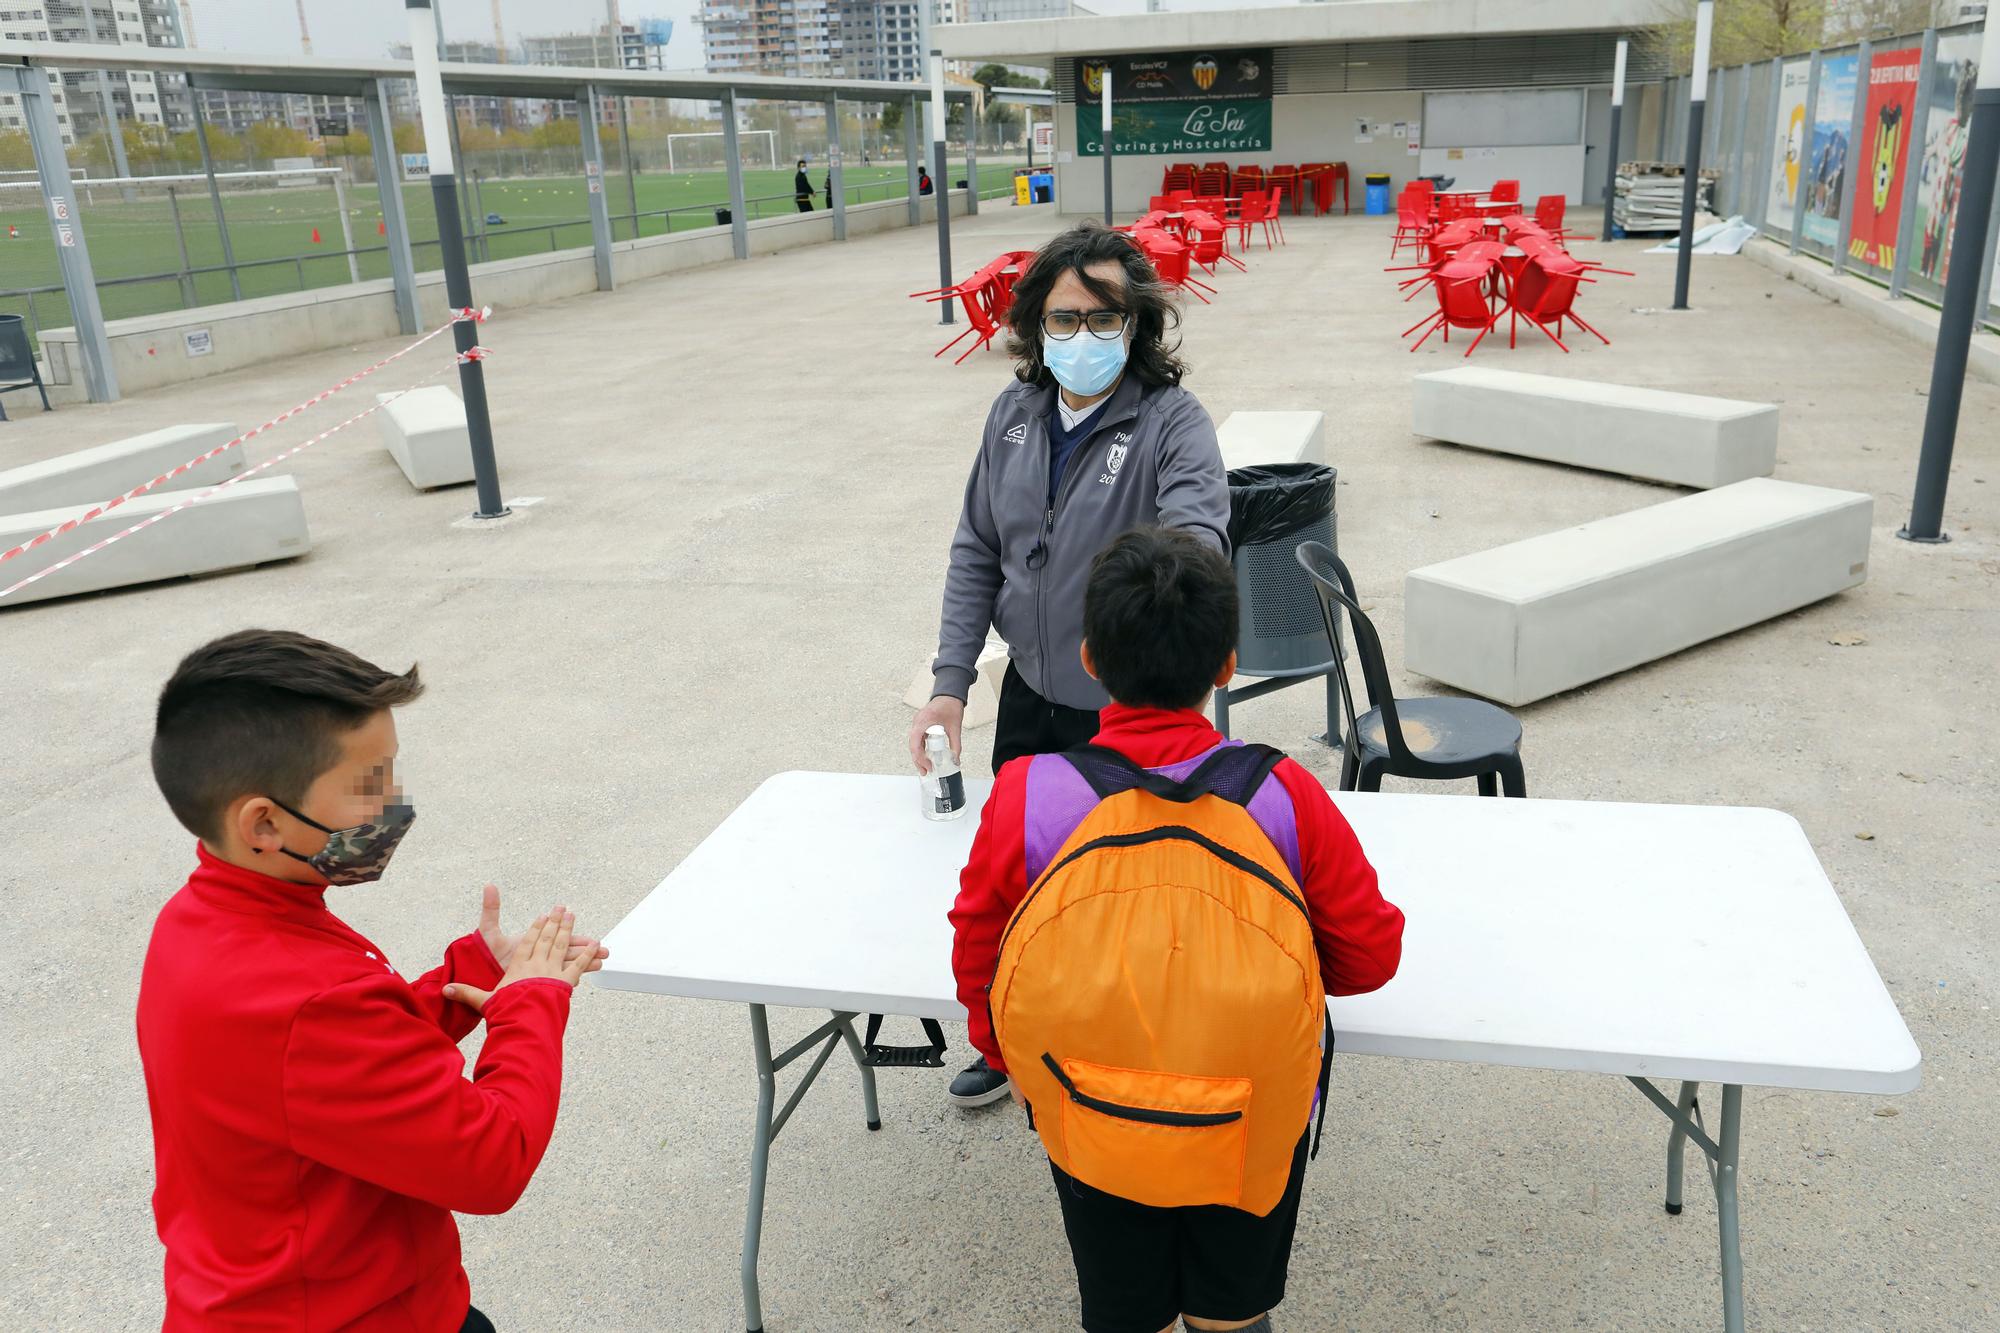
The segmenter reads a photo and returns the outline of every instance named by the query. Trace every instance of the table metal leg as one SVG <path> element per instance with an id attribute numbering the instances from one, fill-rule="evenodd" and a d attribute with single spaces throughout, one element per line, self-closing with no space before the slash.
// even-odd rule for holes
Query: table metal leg
<path id="1" fill-rule="evenodd" d="M 775 1097 L 775 1067 L 772 1060 L 766 1010 L 760 1003 L 749 1006 L 759 1088 L 751 1160 L 741 1271 L 746 1327 L 750 1333 L 762 1333 L 761 1299 L 758 1278 L 758 1264 L 770 1145 L 773 1137 L 771 1127 Z"/>
<path id="2" fill-rule="evenodd" d="M 1744 1316 L 1737 1183 L 1741 1128 L 1742 1086 L 1723 1085 L 1721 1120 L 1716 1138 L 1711 1138 L 1700 1121 L 1695 1083 L 1683 1082 L 1678 1102 L 1671 1102 L 1647 1079 L 1632 1077 L 1630 1081 L 1673 1122 L 1668 1158 L 1667 1212 L 1677 1215 L 1681 1210 L 1681 1162 L 1684 1145 L 1692 1140 L 1706 1155 L 1717 1200 L 1724 1333 L 1744 1333 Z"/>
<path id="3" fill-rule="evenodd" d="M 1680 1122 L 1676 1121 L 1670 1136 L 1667 1154 L 1667 1170 L 1665 1210 L 1669 1215 L 1679 1215 L 1683 1208 L 1683 1172 L 1684 1150 L 1688 1135 Z M 1683 1080 L 1677 1105 L 1683 1119 L 1698 1110 L 1697 1083 Z"/>
<path id="4" fill-rule="evenodd" d="M 771 1146 L 838 1046 L 844 1042 L 860 1070 L 868 1129 L 880 1129 L 879 1112 L 873 1069 L 865 1063 L 863 1048 L 851 1025 L 857 1014 L 839 1011 L 779 1055 L 772 1052 L 766 1009 L 761 1003 L 749 1005 L 758 1088 L 757 1108 L 752 1148 L 741 1270 L 746 1327 L 750 1333 L 762 1333 L 763 1324 L 758 1273 L 762 1223 Z M 817 1046 L 817 1053 L 782 1108 L 775 1109 L 776 1073 Z"/>

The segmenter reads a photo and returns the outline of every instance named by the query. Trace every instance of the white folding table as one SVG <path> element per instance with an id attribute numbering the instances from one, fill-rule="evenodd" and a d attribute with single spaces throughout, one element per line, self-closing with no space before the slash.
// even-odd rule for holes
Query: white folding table
<path id="1" fill-rule="evenodd" d="M 1407 923 L 1400 973 L 1378 993 L 1330 1001 L 1338 1051 L 1626 1076 L 1670 1120 L 1665 1209 L 1680 1212 L 1684 1146 L 1691 1139 L 1707 1156 L 1718 1203 L 1724 1329 L 1743 1328 L 1736 1180 L 1745 1085 L 1892 1095 L 1918 1086 L 1919 1052 L 1797 821 L 1766 809 L 1341 792 L 1334 796 Z M 612 931 L 599 986 L 748 1004 L 758 1088 L 742 1270 L 747 1328 L 762 1331 L 757 1267 L 770 1144 L 839 1044 L 860 1065 L 867 1127 L 880 1128 L 875 1086 L 852 1021 L 867 1012 L 963 1022 L 950 967 L 949 909 L 990 783 L 967 783 L 971 807 L 961 820 L 936 824 L 920 816 L 914 778 L 793 772 L 769 778 Z M 773 1055 L 765 1012 L 770 1005 L 830 1010 L 831 1019 L 787 1050 Z M 782 1108 L 774 1110 L 777 1072 L 816 1047 L 819 1051 Z M 1720 1120 L 1711 1135 L 1696 1099 L 1700 1082 L 1721 1083 Z M 1680 1080 L 1675 1098 L 1652 1080 Z"/>

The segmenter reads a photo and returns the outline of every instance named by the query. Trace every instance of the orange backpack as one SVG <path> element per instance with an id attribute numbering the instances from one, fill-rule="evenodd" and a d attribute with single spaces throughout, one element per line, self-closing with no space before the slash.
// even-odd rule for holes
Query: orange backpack
<path id="1" fill-rule="evenodd" d="M 1072 766 L 1089 788 L 1078 808 L 1087 810 L 1018 905 L 1003 935 L 989 1002 L 995 1038 L 1052 1161 L 1070 1175 L 1106 1193 L 1151 1206 L 1225 1205 L 1263 1216 L 1281 1200 L 1317 1095 L 1322 1124 L 1332 1037 L 1309 916 L 1286 859 L 1248 808 L 1283 755 L 1267 747 L 1224 745 L 1179 782 L 1098 746 L 1034 759 L 1034 765 Z M 1037 808 L 1037 770 L 1030 770 L 1028 825 L 1049 816 Z"/>

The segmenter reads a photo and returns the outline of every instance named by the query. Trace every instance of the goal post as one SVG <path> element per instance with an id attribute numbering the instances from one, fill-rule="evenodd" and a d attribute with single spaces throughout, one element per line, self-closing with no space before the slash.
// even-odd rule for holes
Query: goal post
<path id="1" fill-rule="evenodd" d="M 709 169 L 725 166 L 724 131 L 706 132 L 680 132 L 667 135 L 669 171 Z M 742 130 L 738 132 L 739 149 L 747 165 L 753 165 L 755 159 L 767 156 L 769 168 L 775 170 L 778 166 L 775 132 L 770 130 Z M 761 136 L 767 148 L 760 153 L 751 147 L 751 142 Z"/>

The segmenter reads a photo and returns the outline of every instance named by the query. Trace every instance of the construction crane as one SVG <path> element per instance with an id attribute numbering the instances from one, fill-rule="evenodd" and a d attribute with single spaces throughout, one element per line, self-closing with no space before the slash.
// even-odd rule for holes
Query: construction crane
<path id="1" fill-rule="evenodd" d="M 312 46 L 308 28 L 305 0 L 297 0 L 297 12 L 300 34 L 302 53 L 308 56 L 312 55 Z"/>
<path id="2" fill-rule="evenodd" d="M 502 0 L 492 0 L 491 9 L 492 13 L 493 37 L 497 63 L 508 63 L 508 50 L 503 29 Z"/>

